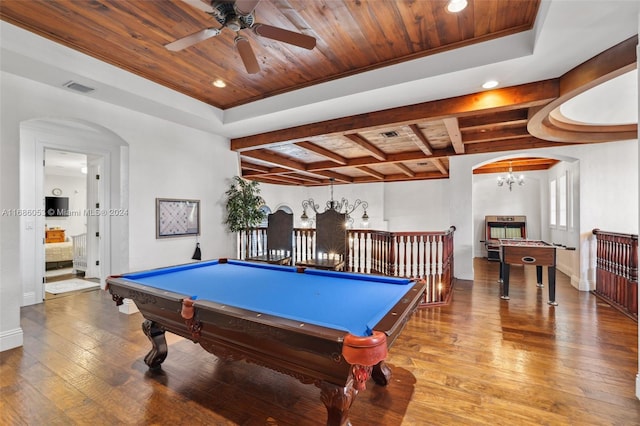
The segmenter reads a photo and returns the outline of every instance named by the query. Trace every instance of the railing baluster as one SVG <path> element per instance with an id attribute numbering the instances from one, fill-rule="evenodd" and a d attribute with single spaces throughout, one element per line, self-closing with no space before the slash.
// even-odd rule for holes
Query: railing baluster
<path id="1" fill-rule="evenodd" d="M 453 236 L 455 226 L 444 232 L 391 232 L 371 230 L 348 230 L 347 236 L 348 240 L 345 271 L 361 273 L 368 273 L 422 279 L 427 282 L 427 292 L 422 307 L 449 300 L 453 276 Z M 259 227 L 238 234 L 237 245 L 238 259 L 265 253 L 267 245 L 267 227 Z M 308 260 L 315 257 L 315 230 L 306 228 L 294 228 L 292 237 L 293 241 L 292 263 Z M 618 263 L 626 263 L 624 260 L 637 255 L 637 246 L 633 255 L 626 246 L 618 255 Z M 622 266 L 625 276 L 633 277 L 637 282 L 637 262 L 634 267 Z M 598 251 L 605 251 L 598 240 Z M 608 249 L 610 260 L 612 254 L 616 250 Z M 599 257 L 598 265 L 603 264 Z M 612 267 L 610 261 L 607 267 Z"/>
<path id="2" fill-rule="evenodd" d="M 638 313 L 637 268 L 638 264 L 638 235 L 607 232 L 595 229 L 593 233 L 596 237 L 596 289 L 592 292 L 637 321 Z"/>

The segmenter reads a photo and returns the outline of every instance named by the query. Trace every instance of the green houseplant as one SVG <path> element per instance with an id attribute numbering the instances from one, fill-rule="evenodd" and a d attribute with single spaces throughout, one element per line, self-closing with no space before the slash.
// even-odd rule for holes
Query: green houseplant
<path id="1" fill-rule="evenodd" d="M 238 176 L 234 176 L 233 180 L 229 189 L 225 192 L 227 199 L 226 203 L 227 215 L 225 223 L 231 232 L 245 232 L 245 253 L 248 253 L 249 245 L 249 235 L 250 229 L 256 227 L 262 222 L 265 217 L 265 212 L 260 208 L 265 204 L 263 199 L 260 195 L 259 182 L 246 180 Z"/>

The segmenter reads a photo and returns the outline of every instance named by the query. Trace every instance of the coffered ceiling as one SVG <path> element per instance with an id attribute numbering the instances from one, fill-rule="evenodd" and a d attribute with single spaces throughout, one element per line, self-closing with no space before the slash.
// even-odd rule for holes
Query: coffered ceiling
<path id="1" fill-rule="evenodd" d="M 349 97 L 390 87 L 404 90 L 403 81 L 416 82 L 446 74 L 464 61 L 491 66 L 500 54 L 501 39 L 512 50 L 523 40 L 541 40 L 540 31 L 552 18 L 553 7 L 539 0 L 470 0 L 467 8 L 457 14 L 446 11 L 446 1 L 333 0 L 329 1 L 287 0 L 238 1 L 236 6 L 256 6 L 248 20 L 315 38 L 316 44 L 311 50 L 261 35 L 247 27 L 236 32 L 217 21 L 210 6 L 198 0 L 170 1 L 166 0 L 142 1 L 2 0 L 1 20 L 213 107 L 222 118 L 220 135 L 228 131 L 231 149 L 240 153 L 242 176 L 264 182 L 294 185 L 326 185 L 331 179 L 338 183 L 374 182 L 448 178 L 450 157 L 458 155 L 551 147 L 560 144 L 593 143 L 636 138 L 637 123 L 620 123 L 592 126 L 562 117 L 560 105 L 600 83 L 635 70 L 637 35 L 628 33 L 589 56 L 554 74 L 548 70 L 543 78 L 488 90 L 478 87 L 472 91 L 457 86 L 453 77 L 449 96 L 432 97 L 426 87 L 424 95 L 412 91 L 405 102 L 382 98 L 350 110 Z M 247 39 L 257 60 L 259 72 L 249 73 L 234 43 L 238 35 Z M 208 28 L 221 33 L 176 51 L 166 49 L 166 45 Z M 529 163 L 520 159 L 519 170 L 546 168 L 554 163 L 531 158 Z M 321 112 L 290 123 L 286 117 L 304 113 L 306 108 Z M 338 86 L 337 95 L 331 95 L 335 111 L 321 107 Z M 589 13 L 603 15 L 588 3 L 576 2 Z M 614 13 L 628 13 L 613 6 L 599 5 Z M 478 54 L 484 46 L 492 46 L 485 58 Z M 227 85 L 222 89 L 211 84 L 218 79 Z M 258 122 L 265 131 L 249 132 Z M 361 83 L 363 75 L 370 77 L 367 83 Z M 542 72 L 549 64 L 539 63 Z M 78 83 L 90 86 L 90 79 Z"/>

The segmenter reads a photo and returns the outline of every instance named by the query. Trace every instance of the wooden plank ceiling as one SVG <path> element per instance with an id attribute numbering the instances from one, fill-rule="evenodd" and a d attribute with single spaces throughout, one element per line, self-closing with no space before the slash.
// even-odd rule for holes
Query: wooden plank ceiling
<path id="1" fill-rule="evenodd" d="M 166 44 L 206 28 L 220 28 L 220 24 L 191 0 L 178 1 L 160 0 L 101 0 L 83 1 L 61 0 L 2 0 L 1 19 L 221 109 L 226 109 L 294 90 L 393 64 L 532 29 L 541 0 L 470 0 L 467 8 L 460 14 L 446 12 L 446 0 L 418 1 L 344 0 L 261 0 L 254 10 L 255 21 L 316 37 L 316 48 L 309 50 L 260 36 L 246 28 L 240 31 L 252 46 L 260 67 L 259 73 L 248 74 L 234 46 L 235 31 L 224 27 L 220 34 L 177 52 L 164 48 Z M 242 176 L 264 182 L 294 185 L 327 185 L 332 178 L 337 183 L 374 182 L 448 178 L 449 156 L 476 153 L 553 146 L 558 144 L 533 137 L 527 130 L 530 108 L 541 107 L 558 98 L 558 80 L 535 83 L 497 91 L 500 101 L 487 104 L 481 93 L 376 112 L 231 140 L 231 148 L 241 154 Z M 214 79 L 223 79 L 228 85 L 223 89 L 212 86 Z"/>

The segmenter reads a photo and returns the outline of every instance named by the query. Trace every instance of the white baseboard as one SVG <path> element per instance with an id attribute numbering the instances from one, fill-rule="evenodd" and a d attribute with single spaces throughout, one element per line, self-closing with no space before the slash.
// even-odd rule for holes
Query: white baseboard
<path id="1" fill-rule="evenodd" d="M 27 293 L 23 293 L 23 302 L 22 306 L 28 306 L 43 302 L 41 301 L 43 300 L 36 300 L 36 296 L 35 292 L 25 292 Z"/>
<path id="2" fill-rule="evenodd" d="M 23 331 L 20 327 L 16 329 L 10 330 L 0 333 L 0 352 L 22 346 L 23 344 Z"/>

